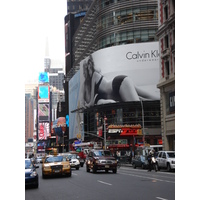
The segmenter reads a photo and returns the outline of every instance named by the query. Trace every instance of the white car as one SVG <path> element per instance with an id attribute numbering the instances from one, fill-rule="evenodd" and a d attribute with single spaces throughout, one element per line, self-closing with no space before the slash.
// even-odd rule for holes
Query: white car
<path id="1" fill-rule="evenodd" d="M 168 171 L 175 170 L 175 151 L 159 151 L 158 154 L 157 158 L 155 159 L 157 159 L 157 163 L 158 169 L 163 168 L 167 169 Z"/>
<path id="2" fill-rule="evenodd" d="M 69 160 L 71 168 L 76 168 L 76 170 L 79 170 L 80 165 L 79 156 L 75 154 L 69 154 L 71 153 L 67 154 L 67 157 Z"/>

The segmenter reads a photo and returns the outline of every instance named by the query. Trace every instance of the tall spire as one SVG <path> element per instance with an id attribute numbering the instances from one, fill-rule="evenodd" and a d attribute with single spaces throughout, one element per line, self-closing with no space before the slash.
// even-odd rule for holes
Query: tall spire
<path id="1" fill-rule="evenodd" d="M 45 51 L 45 57 L 48 57 L 49 59 L 49 48 L 48 37 L 46 37 Z"/>

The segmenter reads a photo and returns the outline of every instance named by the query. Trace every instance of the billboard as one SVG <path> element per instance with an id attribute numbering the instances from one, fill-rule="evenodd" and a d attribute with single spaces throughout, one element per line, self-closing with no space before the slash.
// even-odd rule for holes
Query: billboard
<path id="1" fill-rule="evenodd" d="M 39 121 L 38 126 L 38 140 L 46 140 L 48 136 L 49 138 L 50 135 L 49 122 L 44 122 L 40 123 Z"/>
<path id="2" fill-rule="evenodd" d="M 102 49 L 93 53 L 80 62 L 80 69 L 69 82 L 69 109 L 70 113 L 69 120 L 70 124 L 69 129 L 71 136 L 75 136 L 80 128 L 79 122 L 81 113 L 71 113 L 71 111 L 78 109 L 91 107 L 97 105 L 112 103 L 146 100 L 160 100 L 160 92 L 156 85 L 159 83 L 159 60 L 160 56 L 159 51 L 159 42 L 149 42 L 147 43 L 139 43 L 123 45 Z"/>
<path id="3" fill-rule="evenodd" d="M 50 94 L 49 86 L 47 85 L 39 85 L 38 88 L 38 101 L 39 103 L 44 102 L 49 102 Z"/>
<path id="4" fill-rule="evenodd" d="M 69 119 L 69 138 L 77 138 L 77 136 L 81 134 L 82 126 L 81 128 L 81 123 L 83 120 L 83 114 L 79 112 L 74 112 L 72 113 L 70 112 L 80 108 L 80 101 L 79 97 L 80 85 L 80 69 L 73 77 L 69 82 L 69 112 L 70 110 Z M 81 136 L 82 140 L 84 137 L 83 133 Z"/>
<path id="5" fill-rule="evenodd" d="M 39 123 L 41 121 L 49 121 L 50 110 L 49 109 L 49 104 L 47 103 L 39 103 L 38 106 L 38 119 Z"/>
<path id="6" fill-rule="evenodd" d="M 39 84 L 43 83 L 41 84 L 45 83 L 49 83 L 49 74 L 46 72 L 39 72 L 39 79 L 38 77 Z"/>

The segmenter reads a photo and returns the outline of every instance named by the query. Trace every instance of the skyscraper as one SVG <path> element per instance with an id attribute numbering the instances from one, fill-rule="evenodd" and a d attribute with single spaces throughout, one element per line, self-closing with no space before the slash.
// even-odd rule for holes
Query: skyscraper
<path id="1" fill-rule="evenodd" d="M 73 13 L 78 11 L 87 10 L 90 6 L 93 1 L 94 0 L 67 0 L 67 13 L 70 14 L 68 13 Z"/>

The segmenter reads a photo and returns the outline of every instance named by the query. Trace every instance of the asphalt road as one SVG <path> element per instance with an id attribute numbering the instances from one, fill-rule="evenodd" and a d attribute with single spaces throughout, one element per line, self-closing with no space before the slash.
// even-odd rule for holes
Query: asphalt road
<path id="1" fill-rule="evenodd" d="M 134 169 L 130 167 L 122 167 L 118 169 L 117 174 L 113 174 L 110 170 L 107 174 L 103 171 L 100 171 L 95 174 L 86 172 L 85 165 L 78 170 L 72 169 L 72 177 L 57 177 L 45 179 L 42 179 L 41 166 L 40 164 L 38 171 L 39 177 L 39 189 L 33 189 L 29 188 L 25 189 L 25 200 L 64 200 L 68 199 L 73 200 L 77 199 L 88 200 L 123 200 L 121 199 L 132 200 L 175 200 L 175 173 L 163 172 L 154 172 L 156 171 L 147 172 L 147 170 L 138 169 Z"/>

